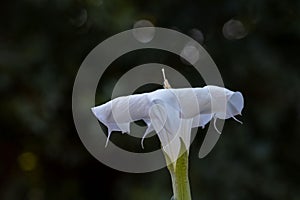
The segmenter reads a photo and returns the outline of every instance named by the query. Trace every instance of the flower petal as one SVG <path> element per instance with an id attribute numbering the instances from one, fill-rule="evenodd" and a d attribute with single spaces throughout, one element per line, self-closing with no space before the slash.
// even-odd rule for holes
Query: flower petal
<path id="1" fill-rule="evenodd" d="M 196 127 L 200 127 L 204 128 L 205 125 L 209 122 L 210 122 L 213 116 L 212 114 L 200 114 L 193 118 L 192 126 L 193 128 Z"/>
<path id="2" fill-rule="evenodd" d="M 180 125 L 180 129 L 179 127 L 178 134 L 179 136 L 182 140 L 184 144 L 187 151 L 189 152 L 189 148 L 191 143 L 191 132 L 193 121 L 193 119 L 182 119 Z"/>
<path id="3" fill-rule="evenodd" d="M 161 130 L 161 131 L 157 133 L 158 136 L 161 142 L 163 151 L 167 154 L 169 158 L 171 163 L 177 162 L 176 161 L 179 155 L 180 151 L 180 147 L 181 145 L 179 137 L 175 135 L 169 133 L 164 129 Z M 169 162 L 168 164 L 170 164 Z"/>
<path id="4" fill-rule="evenodd" d="M 243 95 L 239 92 L 233 92 L 225 88 L 214 86 L 206 86 L 202 88 L 165 89 L 161 89 L 148 93 L 132 95 L 123 97 L 119 97 L 100 106 L 92 108 L 92 111 L 99 120 L 108 127 L 108 140 L 112 131 L 130 132 L 130 123 L 139 120 L 143 120 L 148 125 L 141 141 L 142 147 L 144 139 L 151 131 L 155 130 L 160 140 L 164 150 L 168 155 L 172 162 L 176 160 L 180 150 L 181 138 L 186 146 L 189 150 L 191 127 L 203 127 L 214 118 L 215 121 L 217 118 L 224 119 L 233 118 L 238 121 L 234 116 L 240 114 L 244 105 Z"/>
<path id="5" fill-rule="evenodd" d="M 241 113 L 241 112 L 244 106 L 244 102 L 242 94 L 239 92 L 233 92 L 235 93 L 231 94 L 227 103 L 227 107 L 226 116 L 227 118 L 234 117 L 236 115 L 242 114 Z"/>

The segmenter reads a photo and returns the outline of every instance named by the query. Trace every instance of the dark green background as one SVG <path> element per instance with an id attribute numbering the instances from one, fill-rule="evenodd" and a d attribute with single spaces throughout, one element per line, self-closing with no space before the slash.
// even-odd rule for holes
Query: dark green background
<path id="1" fill-rule="evenodd" d="M 300 200 L 300 137 L 299 133 L 300 111 L 300 69 L 299 49 L 300 41 L 300 1 L 266 0 L 239 1 L 229 0 L 180 1 L 176 0 L 145 1 L 137 0 L 21 0 L 19 1 L 1 1 L 0 28 L 0 122 L 0 200 L 92 200 L 96 199 L 161 200 L 170 199 L 172 195 L 170 179 L 167 169 L 145 174 L 128 174 L 114 170 L 100 163 L 87 152 L 79 138 L 73 124 L 71 105 L 72 86 L 78 69 L 85 56 L 98 44 L 110 36 L 131 28 L 135 22 L 141 19 L 148 19 L 156 26 L 175 29 L 187 34 L 194 28 L 201 30 L 204 36 L 203 46 L 215 61 L 223 77 L 226 87 L 243 92 L 245 103 L 241 125 L 232 120 L 227 121 L 220 140 L 210 154 L 205 159 L 198 159 L 197 154 L 205 132 L 201 130 L 191 148 L 190 161 L 190 175 L 193 199 L 250 200 L 254 199 L 287 200 Z M 103 83 L 109 86 L 128 68 L 123 67 L 157 60 L 172 66 L 185 66 L 187 76 L 195 86 L 203 86 L 203 82 L 188 71 L 189 67 L 176 57 L 160 52 L 145 52 L 129 54 L 111 66 Z M 248 32 L 244 38 L 236 40 L 227 40 L 222 33 L 222 26 L 231 19 L 241 20 Z M 134 144 L 135 151 L 140 151 L 139 140 L 132 142 L 129 136 L 116 134 L 111 138 L 119 144 L 130 146 Z M 22 164 L 29 165 L 33 161 L 23 156 L 27 152 L 36 159 L 36 165 L 26 171 Z M 99 91 L 97 98 L 98 103 L 106 101 L 110 97 Z"/>

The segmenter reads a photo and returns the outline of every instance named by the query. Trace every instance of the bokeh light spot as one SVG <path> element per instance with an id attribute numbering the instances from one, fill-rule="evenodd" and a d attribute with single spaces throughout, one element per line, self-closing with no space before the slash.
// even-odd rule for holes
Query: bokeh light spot
<path id="1" fill-rule="evenodd" d="M 199 60 L 199 55 L 200 57 L 198 49 L 193 45 L 191 44 L 187 44 L 183 49 L 180 55 L 182 57 L 186 60 L 193 65 Z"/>
<path id="2" fill-rule="evenodd" d="M 79 28 L 80 27 L 82 27 L 85 23 L 86 25 L 86 23 L 88 19 L 88 13 L 86 9 L 80 9 L 79 11 L 75 13 L 75 16 L 70 19 L 71 23 L 75 26 Z"/>
<path id="3" fill-rule="evenodd" d="M 225 38 L 229 40 L 240 39 L 244 38 L 247 34 L 248 33 L 244 25 L 241 21 L 232 19 L 228 21 L 224 24 L 222 31 Z"/>
<path id="4" fill-rule="evenodd" d="M 37 164 L 37 159 L 36 155 L 30 152 L 25 152 L 21 154 L 18 158 L 19 165 L 22 170 L 25 171 L 31 171 L 35 169 Z"/>
<path id="5" fill-rule="evenodd" d="M 154 37 L 155 33 L 155 29 L 153 24 L 148 20 L 139 20 L 134 24 L 133 28 L 142 28 L 147 27 L 147 29 L 134 29 L 133 32 L 134 37 L 139 41 L 143 43 L 147 43 L 151 41 Z"/>
<path id="6" fill-rule="evenodd" d="M 201 44 L 205 43 L 204 42 L 204 34 L 199 29 L 193 28 L 195 29 L 191 29 L 189 32 L 189 36 L 193 38 L 195 40 Z"/>

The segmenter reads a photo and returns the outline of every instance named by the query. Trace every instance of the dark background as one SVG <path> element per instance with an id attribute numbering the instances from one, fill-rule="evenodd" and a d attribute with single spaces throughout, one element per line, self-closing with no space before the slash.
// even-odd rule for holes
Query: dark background
<path id="1" fill-rule="evenodd" d="M 0 200 L 61 200 L 128 199 L 161 200 L 170 199 L 172 195 L 170 179 L 166 169 L 144 174 L 129 174 L 111 169 L 99 162 L 89 154 L 81 142 L 73 124 L 71 105 L 72 86 L 78 69 L 82 61 L 93 48 L 108 37 L 125 30 L 131 29 L 136 21 L 146 18 L 156 26 L 175 29 L 199 40 L 215 61 L 222 75 L 226 87 L 243 92 L 245 103 L 241 125 L 232 120 L 227 120 L 220 140 L 210 154 L 202 160 L 197 157 L 199 148 L 205 132 L 199 132 L 191 148 L 190 161 L 190 176 L 193 199 L 224 199 L 233 200 L 238 199 L 295 200 L 300 199 L 300 137 L 299 133 L 300 111 L 300 69 L 299 49 L 300 41 L 300 1 L 266 0 L 239 1 L 229 0 L 203 0 L 199 1 L 157 0 L 150 1 L 128 0 L 24 0 L 20 1 L 1 1 L 0 28 L 0 122 Z M 230 19 L 239 20 L 241 26 L 228 27 L 232 32 L 230 37 L 224 37 L 223 27 Z M 107 80 L 119 77 L 122 70 L 122 62 L 118 61 L 107 76 Z M 169 65 L 186 65 L 179 60 L 159 59 Z M 126 62 L 132 62 L 140 52 L 127 57 Z M 164 54 L 144 52 L 154 59 Z M 197 84 L 190 73 L 194 86 L 203 86 L 201 80 Z M 98 98 L 107 100 L 108 96 L 99 94 Z M 202 41 L 199 30 L 203 32 L 204 40 Z M 123 135 L 125 144 L 128 136 Z"/>

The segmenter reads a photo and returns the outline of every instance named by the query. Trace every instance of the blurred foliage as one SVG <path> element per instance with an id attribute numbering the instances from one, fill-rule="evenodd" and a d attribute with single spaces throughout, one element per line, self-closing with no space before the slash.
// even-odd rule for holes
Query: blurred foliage
<path id="1" fill-rule="evenodd" d="M 170 0 L 150 1 L 126 0 L 13 0 L 1 2 L 0 33 L 0 92 L 1 96 L 0 171 L 0 199 L 12 200 L 123 199 L 152 199 L 163 200 L 171 198 L 171 183 L 166 169 L 146 174 L 128 174 L 116 171 L 100 163 L 89 154 L 79 139 L 72 120 L 71 101 L 72 86 L 78 69 L 85 56 L 98 44 L 108 37 L 133 27 L 134 23 L 141 19 L 148 19 L 156 26 L 171 28 L 190 35 L 203 44 L 221 71 L 226 87 L 241 91 L 245 98 L 245 107 L 242 119 L 245 125 L 240 125 L 232 120 L 227 121 L 220 140 L 211 153 L 205 159 L 198 159 L 197 154 L 205 133 L 201 130 L 192 146 L 190 157 L 190 175 L 193 199 L 241 199 L 245 200 L 252 199 L 293 200 L 300 199 L 300 142 L 299 128 L 300 114 L 300 60 L 298 54 L 300 50 L 300 1 L 258 0 L 249 1 L 219 0 L 188 1 Z M 180 60 L 160 56 L 160 52 L 147 55 L 137 62 L 149 61 L 153 58 L 172 66 L 183 65 Z M 121 74 L 120 66 L 123 60 L 119 60 L 108 73 L 106 81 L 114 83 Z M 224 34 L 224 24 L 233 19 L 239 21 L 231 34 L 242 34 L 235 37 Z M 201 86 L 194 74 L 187 70 L 185 75 L 192 80 L 194 86 Z M 126 60 L 132 66 L 134 57 L 142 53 L 136 52 Z M 101 93 L 100 101 L 108 100 L 108 95 Z M 126 141 L 131 136 L 122 136 Z"/>

